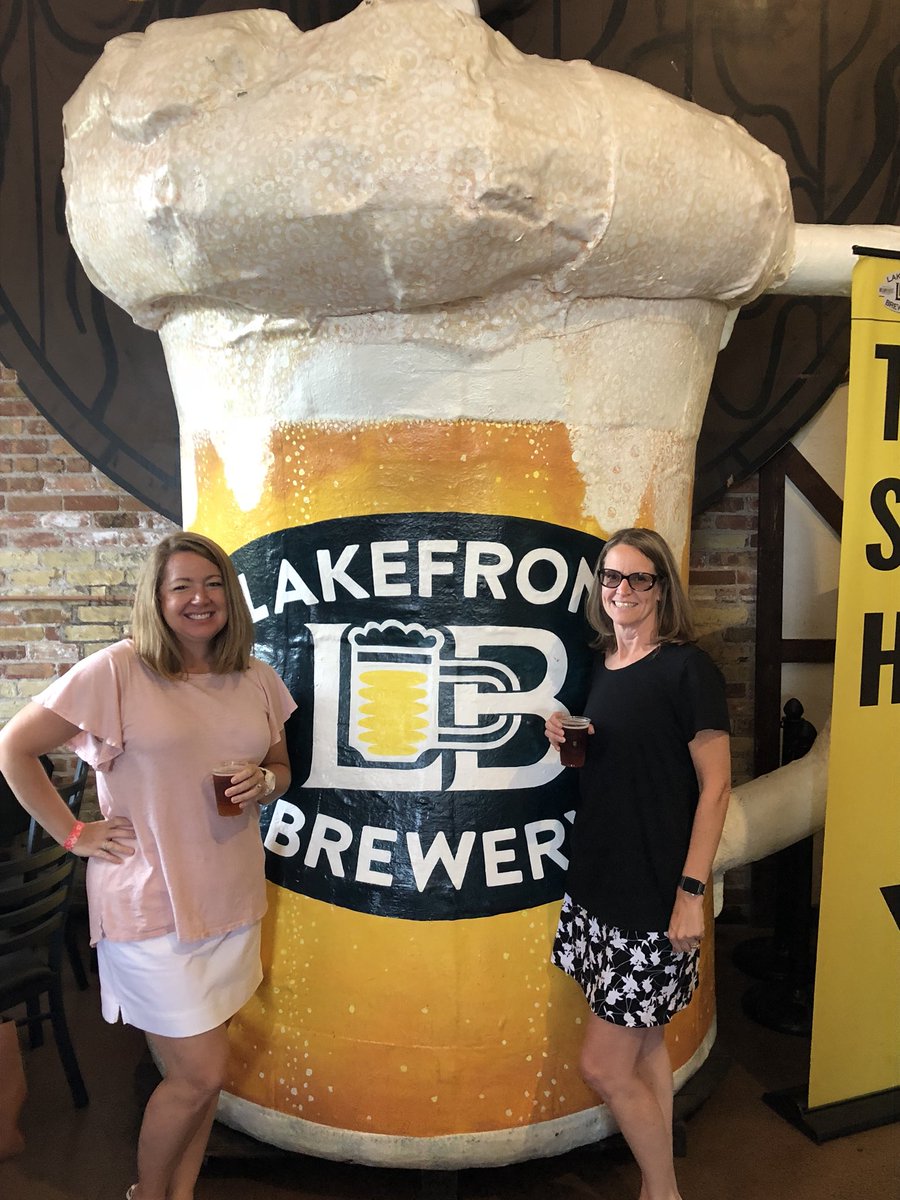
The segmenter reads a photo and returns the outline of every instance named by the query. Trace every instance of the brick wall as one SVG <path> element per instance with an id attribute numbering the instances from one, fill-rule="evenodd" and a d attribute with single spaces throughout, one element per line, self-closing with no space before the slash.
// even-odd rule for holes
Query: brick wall
<path id="1" fill-rule="evenodd" d="M 753 760 L 753 690 L 755 643 L 758 505 L 758 480 L 754 476 L 730 489 L 713 508 L 696 517 L 692 526 L 689 588 L 701 644 L 721 668 L 726 680 L 733 734 L 732 749 L 735 783 L 752 778 Z"/>
<path id="2" fill-rule="evenodd" d="M 145 548 L 174 526 L 125 493 L 85 460 L 41 417 L 17 386 L 14 372 L 0 365 L 0 443 L 2 459 L 0 474 L 0 723 L 4 721 L 69 664 L 124 635 L 129 618 L 132 588 Z M 72 767 L 65 755 L 56 757 L 61 775 Z"/>
<path id="3" fill-rule="evenodd" d="M 3 455 L 0 491 L 0 722 L 4 721 L 69 664 L 126 633 L 132 588 L 145 548 L 174 527 L 111 482 L 84 459 L 40 416 L 18 387 L 12 370 L 0 366 L 0 444 Z M 716 506 L 696 519 L 692 528 L 690 588 L 702 644 L 722 668 L 726 678 L 734 730 L 734 782 L 751 778 L 756 561 L 757 491 L 755 477 L 731 489 Z M 747 881 L 736 872 L 729 882 L 729 904 L 742 906 Z M 60 775 L 72 768 L 65 756 L 58 757 Z"/>
<path id="4" fill-rule="evenodd" d="M 733 781 L 738 784 L 753 777 L 754 694 L 758 505 L 758 478 L 754 476 L 731 488 L 713 508 L 696 517 L 691 530 L 690 595 L 703 648 L 709 653 L 725 675 L 732 726 Z M 723 919 L 748 920 L 751 912 L 751 866 L 744 866 L 729 873 L 725 881 Z"/>

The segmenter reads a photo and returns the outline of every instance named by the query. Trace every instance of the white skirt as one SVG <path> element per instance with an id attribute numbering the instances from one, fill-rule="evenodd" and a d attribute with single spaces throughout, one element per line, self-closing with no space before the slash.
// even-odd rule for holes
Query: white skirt
<path id="1" fill-rule="evenodd" d="M 97 944 L 102 1013 L 107 1022 L 114 1023 L 119 1019 L 148 1033 L 169 1037 L 188 1037 L 213 1029 L 232 1017 L 253 995 L 262 980 L 259 921 L 218 937 L 192 942 L 179 942 L 174 933 L 150 939 L 123 942 L 101 939 Z"/>

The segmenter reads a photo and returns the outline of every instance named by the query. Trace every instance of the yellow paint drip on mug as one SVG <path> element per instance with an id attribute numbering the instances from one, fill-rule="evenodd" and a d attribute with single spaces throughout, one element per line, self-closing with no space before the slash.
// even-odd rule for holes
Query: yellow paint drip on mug
<path id="1" fill-rule="evenodd" d="M 573 459 L 568 431 L 562 422 L 492 422 L 468 420 L 376 421 L 366 424 L 335 421 L 276 425 L 270 437 L 272 464 L 259 504 L 249 512 L 242 511 L 230 493 L 223 464 L 209 438 L 199 439 L 193 450 L 193 473 L 197 481 L 198 507 L 193 524 L 231 550 L 253 538 L 289 526 L 373 512 L 440 511 L 458 506 L 468 512 L 512 514 L 576 528 L 603 537 L 603 530 L 585 509 L 584 480 Z"/>

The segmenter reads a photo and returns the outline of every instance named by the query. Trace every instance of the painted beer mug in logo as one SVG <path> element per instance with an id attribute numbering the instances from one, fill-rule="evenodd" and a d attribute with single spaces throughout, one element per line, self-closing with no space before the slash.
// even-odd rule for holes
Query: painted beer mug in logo
<path id="1" fill-rule="evenodd" d="M 518 683 L 515 674 L 505 665 L 480 658 L 442 670 L 440 654 L 447 638 L 440 630 L 425 630 L 421 625 L 405 626 L 394 620 L 380 625 L 373 623 L 352 632 L 350 743 L 369 761 L 416 762 L 424 752 L 443 745 L 463 749 L 486 750 L 503 744 L 513 737 L 521 721 L 520 705 L 515 704 L 510 712 L 494 716 L 485 727 L 478 720 L 484 709 L 478 703 L 480 684 L 493 699 L 497 693 L 512 694 Z M 455 694 L 465 692 L 467 713 L 458 712 L 463 700 L 453 706 L 457 721 L 470 717 L 467 726 L 441 727 L 439 721 L 441 682 Z"/>
<path id="2" fill-rule="evenodd" d="M 393 629 L 406 636 L 406 644 L 386 638 L 385 626 L 375 627 L 375 642 L 367 642 L 370 627 L 355 630 L 351 636 L 353 658 L 351 667 L 352 695 L 350 743 L 369 761 L 416 761 L 425 750 L 437 744 L 437 680 L 439 669 L 438 649 L 445 639 L 439 631 L 426 632 L 421 626 L 412 628 L 393 623 Z"/>
<path id="3" fill-rule="evenodd" d="M 185 521 L 233 550 L 257 630 L 258 649 L 288 680 L 300 707 L 289 731 L 294 786 L 262 815 L 271 901 L 264 932 L 265 983 L 231 1026 L 233 1071 L 219 1115 L 261 1137 L 318 1155 L 397 1165 L 472 1166 L 560 1152 L 611 1129 L 609 1118 L 577 1076 L 585 1008 L 579 990 L 547 963 L 562 890 L 577 781 L 542 736 L 547 713 L 582 706 L 589 667 L 583 600 L 604 535 L 625 524 L 655 525 L 679 554 L 686 544 L 696 435 L 728 310 L 761 293 L 789 259 L 793 226 L 784 164 L 733 124 L 621 75 L 522 55 L 476 18 L 437 0 L 381 0 L 304 36 L 281 13 L 257 11 L 162 23 L 112 45 L 66 108 L 68 215 L 74 243 L 93 280 L 141 322 L 160 330 L 180 416 Z M 701 1064 L 714 1037 L 712 974 L 705 961 L 700 991 L 670 1032 L 677 1081 Z"/>

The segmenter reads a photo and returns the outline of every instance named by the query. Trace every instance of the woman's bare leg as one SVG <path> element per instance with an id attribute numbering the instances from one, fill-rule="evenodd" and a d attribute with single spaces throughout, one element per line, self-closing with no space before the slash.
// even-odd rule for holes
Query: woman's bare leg
<path id="1" fill-rule="evenodd" d="M 173 1172 L 167 1193 L 167 1200 L 193 1200 L 195 1186 L 206 1154 L 207 1146 L 218 1103 L 218 1094 L 212 1098 L 197 1130 L 182 1154 Z"/>
<path id="2" fill-rule="evenodd" d="M 646 1029 L 647 1036 L 643 1051 L 638 1060 L 638 1072 L 653 1093 L 661 1112 L 664 1126 L 668 1131 L 670 1152 L 672 1145 L 674 1097 L 674 1083 L 671 1063 L 662 1028 Z M 643 1192 L 638 1200 L 648 1200 L 647 1193 Z"/>
<path id="3" fill-rule="evenodd" d="M 195 1182 L 200 1169 L 220 1090 L 223 1084 L 229 1056 L 225 1024 L 193 1037 L 175 1038 L 147 1035 L 163 1065 L 164 1077 L 151 1096 L 144 1113 L 138 1145 L 138 1184 L 134 1200 L 193 1200 Z"/>
<path id="4" fill-rule="evenodd" d="M 661 1027 L 646 1030 L 647 1037 L 641 1054 L 638 1061 L 638 1071 L 653 1092 L 662 1113 L 664 1122 L 671 1132 L 673 1123 L 674 1093 L 674 1086 L 671 1062 L 664 1038 L 664 1031 Z"/>
<path id="5" fill-rule="evenodd" d="M 581 1068 L 584 1079 L 609 1107 L 641 1170 L 642 1178 L 641 1200 L 681 1200 L 675 1178 L 672 1146 L 672 1094 L 671 1074 L 661 1028 L 626 1028 L 606 1022 L 591 1013 L 581 1057 Z M 664 1082 L 663 1054 L 668 1078 Z"/>

